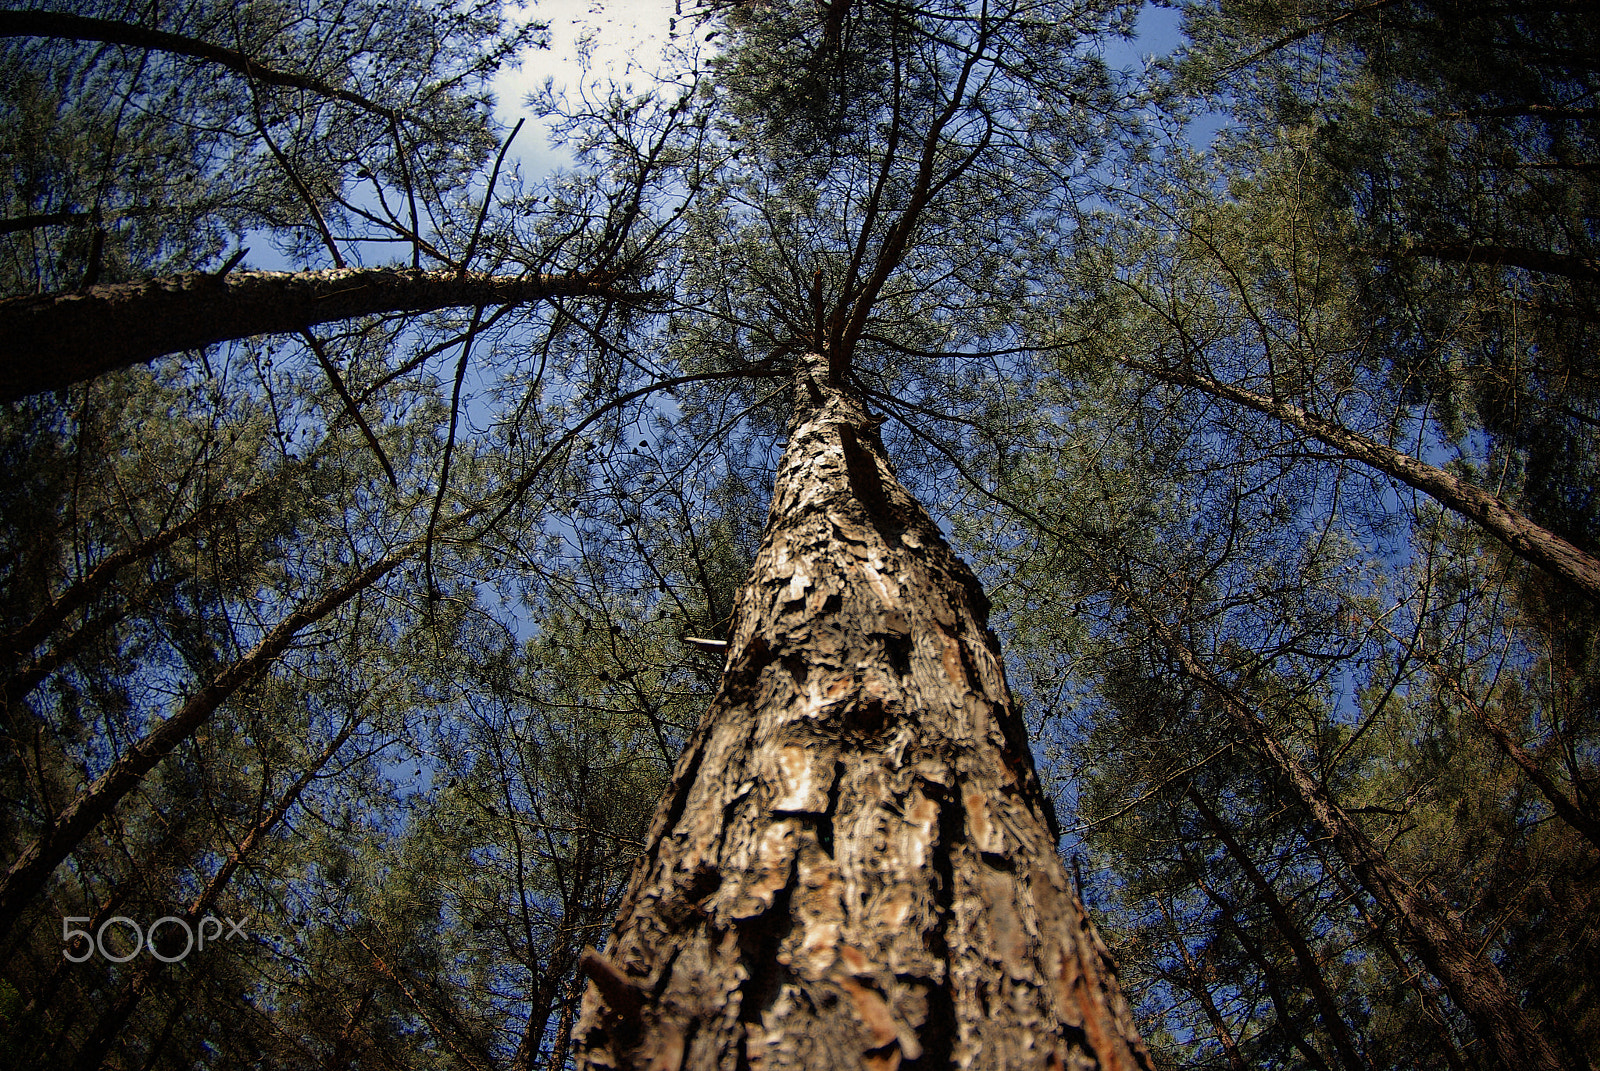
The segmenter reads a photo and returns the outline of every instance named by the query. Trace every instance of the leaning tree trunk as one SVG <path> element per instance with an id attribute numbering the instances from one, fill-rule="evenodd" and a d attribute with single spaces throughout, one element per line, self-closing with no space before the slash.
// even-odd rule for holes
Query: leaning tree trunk
<path id="1" fill-rule="evenodd" d="M 1008 694 L 982 588 L 891 471 L 872 419 L 852 392 L 827 382 L 826 362 L 813 354 L 797 370 L 795 409 L 762 547 L 736 609 L 721 689 L 678 764 L 617 917 L 607 955 L 585 954 L 589 985 L 577 1034 L 578 1059 L 589 1067 L 650 1069 L 914 1067 L 1150 1068 L 1105 951 L 1056 855 L 1054 823 L 1033 767 L 1025 730 Z"/>
<path id="2" fill-rule="evenodd" d="M 1213 396 L 1225 398 L 1299 429 L 1350 458 L 1357 460 L 1425 493 L 1441 505 L 1469 519 L 1507 545 L 1514 554 L 1575 586 L 1594 600 L 1600 601 L 1600 560 L 1528 518 L 1499 497 L 1445 470 L 1428 464 L 1291 403 L 1187 371 L 1164 369 L 1141 361 L 1125 360 L 1124 365 L 1169 383 L 1193 387 Z"/>
<path id="3" fill-rule="evenodd" d="M 1234 691 L 1208 669 L 1167 623 L 1150 615 L 1150 625 L 1192 680 L 1203 685 L 1223 704 L 1243 740 L 1253 745 L 1289 785 L 1360 883 L 1393 920 L 1397 929 L 1430 973 L 1443 984 L 1453 1000 L 1472 1023 L 1495 1066 L 1530 1071 L 1589 1071 L 1588 1060 L 1566 1063 L 1540 1029 L 1537 1019 L 1525 1012 L 1515 991 L 1486 952 L 1487 944 L 1469 935 L 1442 895 L 1428 880 L 1413 884 L 1396 871 L 1386 855 L 1334 799 L 1326 783 L 1307 770 Z"/>
<path id="4" fill-rule="evenodd" d="M 17 296 L 0 300 L 0 403 L 67 386 L 122 368 L 184 350 L 257 335 L 296 332 L 321 324 L 379 314 L 428 312 L 451 307 L 523 304 L 563 297 L 597 297 L 635 305 L 646 296 L 618 291 L 610 274 L 498 276 L 449 270 L 427 271 L 380 268 L 294 272 L 243 271 L 219 274 L 189 273 L 128 283 L 93 285 L 77 291 Z"/>

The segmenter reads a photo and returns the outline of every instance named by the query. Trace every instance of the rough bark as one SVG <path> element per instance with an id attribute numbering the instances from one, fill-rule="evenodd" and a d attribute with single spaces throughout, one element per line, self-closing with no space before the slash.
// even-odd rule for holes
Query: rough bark
<path id="1" fill-rule="evenodd" d="M 579 1063 L 592 1068 L 725 1069 L 950 1067 L 1150 1068 L 1102 946 L 1057 856 L 1054 823 L 1034 770 L 1023 725 L 1009 698 L 982 588 L 892 473 L 871 417 L 856 397 L 829 377 L 826 359 L 812 354 L 799 364 L 793 417 L 763 543 L 735 611 L 722 686 L 677 766 L 618 914 L 608 953 L 584 956 L 589 985 L 577 1034 Z"/>
<path id="2" fill-rule="evenodd" d="M 79 291 L 15 297 L 0 301 L 0 401 L 63 387 L 111 371 L 179 351 L 261 334 L 297 332 L 318 324 L 382 313 L 418 313 L 453 307 L 523 304 L 563 296 L 588 296 L 635 302 L 643 296 L 617 292 L 611 275 L 542 275 L 498 276 L 475 273 L 382 269 L 340 269 L 308 272 L 236 272 L 225 275 L 190 273 L 131 283 L 92 286 Z"/>
<path id="3" fill-rule="evenodd" d="M 1516 555 L 1577 586 L 1591 598 L 1600 601 L 1600 560 L 1526 517 L 1497 496 L 1451 474 L 1287 402 L 1190 372 L 1158 367 L 1135 361 L 1124 361 L 1127 366 L 1173 384 L 1189 386 L 1242 405 L 1294 427 L 1352 459 L 1368 465 L 1432 497 L 1439 504 L 1479 524 L 1487 532 L 1504 542 Z"/>

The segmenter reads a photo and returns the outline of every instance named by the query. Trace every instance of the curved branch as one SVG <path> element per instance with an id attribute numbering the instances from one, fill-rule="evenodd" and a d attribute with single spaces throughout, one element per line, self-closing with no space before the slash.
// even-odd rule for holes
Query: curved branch
<path id="1" fill-rule="evenodd" d="M 265 66 L 240 52 L 184 35 L 151 29 L 121 22 L 45 11 L 0 11 L 0 37 L 33 37 L 96 42 L 148 49 L 202 60 L 236 72 L 255 82 L 306 90 L 347 102 L 392 121 L 404 120 L 406 116 L 360 95 L 314 78 Z"/>

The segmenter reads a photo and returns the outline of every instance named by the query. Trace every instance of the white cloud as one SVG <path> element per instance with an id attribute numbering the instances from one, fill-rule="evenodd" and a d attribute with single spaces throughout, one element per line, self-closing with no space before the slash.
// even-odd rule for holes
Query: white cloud
<path id="1" fill-rule="evenodd" d="M 574 90 L 584 79 L 632 83 L 636 92 L 644 92 L 652 86 L 670 40 L 671 27 L 676 23 L 680 36 L 689 32 L 689 21 L 679 13 L 684 8 L 693 9 L 693 0 L 539 0 L 523 12 L 522 18 L 549 23 L 551 47 L 526 53 L 519 69 L 501 71 L 494 83 L 499 118 L 508 126 L 526 114 L 525 100 L 550 78 L 557 93 Z M 530 170 L 562 162 L 545 148 L 546 135 L 541 131 L 537 145 L 527 132 L 517 154 Z M 581 56 L 588 50 L 587 73 Z"/>

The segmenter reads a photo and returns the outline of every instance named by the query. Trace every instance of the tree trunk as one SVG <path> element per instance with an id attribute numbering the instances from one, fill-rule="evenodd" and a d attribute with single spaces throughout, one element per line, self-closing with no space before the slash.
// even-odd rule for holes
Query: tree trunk
<path id="1" fill-rule="evenodd" d="M 1266 879 L 1227 824 L 1209 805 L 1192 783 L 1186 788 L 1186 795 L 1252 886 L 1258 899 L 1268 911 L 1280 935 L 1293 953 L 1303 983 L 1310 993 L 1342 1065 L 1349 1071 L 1360 1071 L 1371 1066 L 1361 1055 L 1323 975 L 1321 965 L 1271 882 Z"/>
<path id="2" fill-rule="evenodd" d="M 1468 1071 L 1466 1059 L 1453 1035 L 1449 1017 L 1434 986 L 1439 984 L 1429 971 L 1408 959 L 1386 930 L 1384 919 L 1369 910 L 1369 897 L 1363 894 L 1347 880 L 1344 869 L 1332 862 L 1326 842 L 1319 840 L 1312 845 L 1325 870 L 1346 902 L 1355 908 L 1373 944 L 1381 950 L 1396 971 L 1394 977 L 1407 981 L 1415 994 L 1425 1019 L 1433 1029 L 1433 1039 L 1451 1071 Z"/>
<path id="3" fill-rule="evenodd" d="M 86 605 L 112 582 L 120 570 L 131 564 L 144 561 L 182 539 L 202 532 L 213 525 L 241 515 L 255 508 L 274 491 L 277 475 L 234 498 L 202 505 L 186 519 L 146 538 L 105 555 L 81 576 L 34 613 L 33 618 L 0 636 L 0 650 L 9 653 L 19 664 L 72 614 Z"/>
<path id="4" fill-rule="evenodd" d="M 1157 897 L 1155 901 L 1168 925 L 1173 938 L 1173 946 L 1179 954 L 1184 970 L 1184 986 L 1200 1005 L 1227 1060 L 1231 1071 L 1249 1071 L 1245 1062 L 1229 1027 L 1208 988 L 1209 974 L 1204 959 L 1197 963 L 1189 951 L 1174 914 L 1167 904 Z M 1201 951 L 1202 957 L 1209 955 L 1209 951 Z"/>
<path id="5" fill-rule="evenodd" d="M 1524 772 L 1550 805 L 1554 814 L 1586 839 L 1596 848 L 1600 850 L 1600 823 L 1584 808 L 1581 796 L 1570 796 L 1544 770 L 1536 758 L 1523 748 L 1515 738 L 1471 693 L 1457 676 L 1430 658 L 1428 665 L 1444 684 L 1456 695 L 1476 722 L 1492 737 L 1503 753 Z"/>
<path id="6" fill-rule="evenodd" d="M 359 725 L 359 721 L 351 717 L 334 738 L 300 775 L 270 813 L 257 820 L 229 853 L 222 865 L 179 918 L 192 930 L 212 909 L 237 870 L 260 843 L 273 832 L 298 801 L 304 790 L 333 758 Z M 143 960 L 131 978 L 103 1006 L 104 1010 L 80 1048 L 74 1065 L 77 1071 L 95 1071 L 102 1066 L 109 1051 L 142 1001 L 150 994 L 169 962 L 154 954 Z"/>
<path id="7" fill-rule="evenodd" d="M 1533 1018 L 1527 1015 L 1502 974 L 1483 950 L 1483 945 L 1466 933 L 1440 893 L 1429 883 L 1412 884 L 1396 871 L 1383 853 L 1313 775 L 1293 756 L 1237 694 L 1199 662 L 1193 651 L 1164 622 L 1149 616 L 1150 624 L 1190 678 L 1205 686 L 1223 706 L 1242 737 L 1278 770 L 1369 894 L 1385 909 L 1427 970 L 1440 981 L 1477 1030 L 1479 1038 L 1503 1067 L 1550 1071 L 1585 1071 L 1584 1065 L 1567 1065 L 1556 1053 Z"/>
<path id="8" fill-rule="evenodd" d="M 794 413 L 763 543 L 735 611 L 722 687 L 677 765 L 618 916 L 608 955 L 585 953 L 589 985 L 576 1038 L 580 1063 L 605 1069 L 925 1067 L 1150 1068 L 1104 949 L 1055 851 L 1057 831 L 1033 767 L 1024 725 L 1010 702 L 982 588 L 892 473 L 872 419 L 849 389 L 829 381 L 826 358 L 808 354 L 797 369 Z"/>
<path id="9" fill-rule="evenodd" d="M 174 713 L 133 744 L 60 813 L 49 817 L 37 837 L 21 851 L 0 880 L 0 936 L 7 935 L 28 903 L 38 894 L 58 865 L 162 759 L 206 722 L 224 702 L 266 670 L 293 642 L 301 630 L 327 616 L 415 555 L 414 547 L 381 558 L 341 586 L 287 616 L 248 653 L 217 674 Z"/>
<path id="10" fill-rule="evenodd" d="M 1497 266 L 1510 266 L 1545 274 L 1554 274 L 1585 281 L 1600 279 L 1600 264 L 1589 258 L 1531 248 L 1460 243 L 1414 242 L 1403 248 L 1384 248 L 1359 250 L 1374 256 L 1393 259 L 1422 258 Z"/>
<path id="11" fill-rule="evenodd" d="M 1204 893 L 1217 911 L 1220 926 L 1230 933 L 1243 951 L 1258 968 L 1261 982 L 1274 1008 L 1276 1027 L 1290 1046 L 1302 1056 L 1313 1071 L 1334 1071 L 1325 1058 L 1309 1041 L 1299 1026 L 1281 982 L 1282 972 L 1250 934 L 1246 926 L 1239 921 L 1236 907 L 1206 881 L 1183 841 L 1181 827 L 1174 816 L 1174 832 L 1178 837 L 1176 842 L 1180 858 L 1191 882 Z"/>
<path id="12" fill-rule="evenodd" d="M 381 313 L 419 313 L 450 307 L 523 304 L 563 296 L 589 296 L 636 302 L 644 296 L 614 291 L 610 275 L 498 276 L 470 273 L 384 269 L 339 269 L 307 272 L 236 272 L 225 275 L 192 273 L 131 283 L 92 286 L 81 291 L 16 297 L 0 301 L 0 402 L 58 388 L 170 353 L 261 334 L 297 332 L 317 324 Z"/>
<path id="13" fill-rule="evenodd" d="M 1194 387 L 1215 397 L 1225 398 L 1294 427 L 1347 456 L 1370 466 L 1432 497 L 1441 505 L 1472 520 L 1508 546 L 1518 556 L 1575 585 L 1589 597 L 1600 602 L 1600 560 L 1532 521 L 1499 497 L 1451 474 L 1292 404 L 1190 372 L 1159 367 L 1127 359 L 1126 366 L 1172 384 Z"/>

